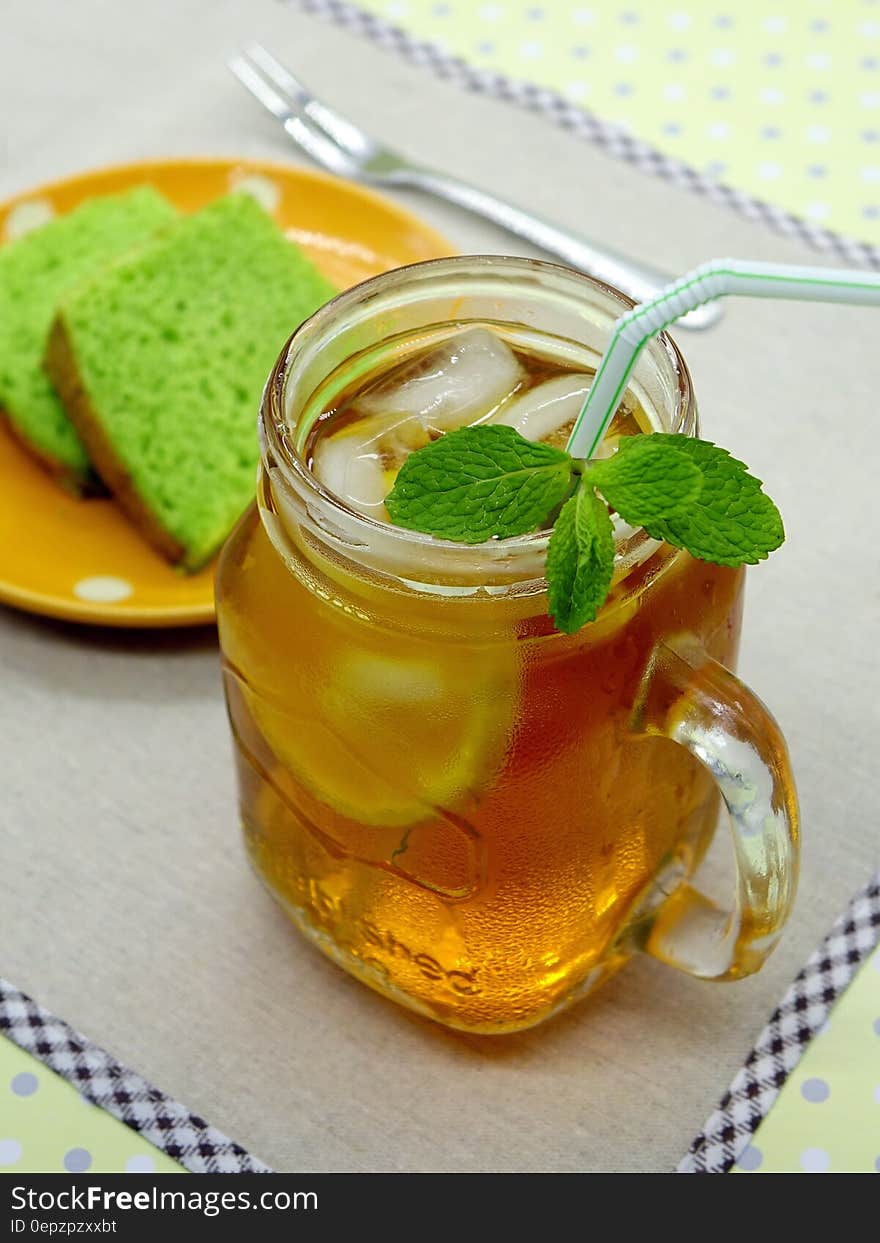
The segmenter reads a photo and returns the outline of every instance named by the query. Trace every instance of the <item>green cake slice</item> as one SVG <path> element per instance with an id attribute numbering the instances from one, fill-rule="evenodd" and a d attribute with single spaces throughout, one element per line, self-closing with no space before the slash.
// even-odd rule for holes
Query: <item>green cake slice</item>
<path id="1" fill-rule="evenodd" d="M 0 248 L 0 406 L 18 437 L 61 481 L 79 491 L 86 491 L 94 481 L 85 447 L 74 429 L 42 367 L 49 329 L 59 300 L 103 264 L 112 261 L 175 219 L 175 209 L 156 191 L 146 185 L 123 194 L 95 199 Z"/>
<path id="2" fill-rule="evenodd" d="M 193 572 L 213 555 L 253 496 L 258 455 L 256 417 L 263 385 L 286 339 L 299 324 L 337 291 L 252 199 L 241 193 L 222 197 L 80 287 L 61 304 L 51 335 L 45 364 L 103 480 L 142 531 L 167 558 Z"/>

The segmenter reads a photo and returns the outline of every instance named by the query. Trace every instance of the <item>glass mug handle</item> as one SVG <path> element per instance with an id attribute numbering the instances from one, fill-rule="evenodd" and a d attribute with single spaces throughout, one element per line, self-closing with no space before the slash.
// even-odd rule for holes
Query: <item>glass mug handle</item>
<path id="1" fill-rule="evenodd" d="M 644 678 L 631 725 L 635 735 L 665 737 L 686 748 L 713 776 L 727 809 L 738 876 L 733 907 L 726 911 L 686 881 L 676 888 L 639 932 L 639 948 L 660 960 L 701 979 L 734 980 L 759 970 L 778 940 L 794 899 L 798 873 L 798 807 L 786 744 L 775 720 L 758 698 L 730 671 L 712 658 L 694 638 L 680 636 L 657 644 Z"/>

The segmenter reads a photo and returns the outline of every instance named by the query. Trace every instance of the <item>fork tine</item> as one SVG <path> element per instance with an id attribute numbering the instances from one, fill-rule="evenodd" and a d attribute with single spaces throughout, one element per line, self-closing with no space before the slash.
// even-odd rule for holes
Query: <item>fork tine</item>
<path id="1" fill-rule="evenodd" d="M 350 120 L 316 98 L 299 79 L 259 43 L 251 43 L 244 48 L 243 53 L 282 94 L 298 112 L 305 111 L 309 116 L 329 137 L 355 157 L 367 156 L 377 145 L 368 135 Z"/>
<path id="2" fill-rule="evenodd" d="M 303 113 L 294 111 L 287 99 L 278 93 L 243 56 L 235 56 L 227 62 L 229 68 L 239 81 L 284 127 L 289 136 L 316 162 L 343 176 L 350 175 L 355 171 L 351 155 L 340 149 L 333 139 L 320 129 Z"/>
<path id="3" fill-rule="evenodd" d="M 237 56 L 227 60 L 227 66 L 245 88 L 275 117 L 283 122 L 294 115 L 287 100 L 269 85 L 243 57 Z"/>

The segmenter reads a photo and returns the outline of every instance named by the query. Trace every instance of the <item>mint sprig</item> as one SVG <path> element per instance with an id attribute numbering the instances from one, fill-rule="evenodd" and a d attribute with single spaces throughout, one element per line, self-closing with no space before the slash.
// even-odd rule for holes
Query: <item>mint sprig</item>
<path id="1" fill-rule="evenodd" d="M 565 504 L 556 522 L 548 548 L 546 568 L 548 587 L 549 610 L 560 630 L 572 633 L 594 618 L 607 596 L 612 580 L 614 564 L 614 537 L 613 524 L 606 504 L 589 486 L 581 486 Z"/>
<path id="2" fill-rule="evenodd" d="M 742 462 L 712 443 L 674 434 L 656 433 L 624 439 L 613 457 L 584 463 L 553 447 L 528 441 L 513 429 L 499 424 L 457 429 L 408 457 L 385 503 L 391 518 L 398 525 L 457 541 L 473 543 L 516 536 L 554 524 L 548 549 L 547 572 L 550 612 L 560 630 L 571 634 L 595 618 L 610 589 L 614 565 L 614 539 L 609 507 L 629 523 L 703 560 L 730 566 L 759 562 L 784 541 L 784 528 L 777 508 Z"/>
<path id="3" fill-rule="evenodd" d="M 572 485 L 572 460 L 567 453 L 547 445 L 529 441 L 510 427 L 485 425 L 454 430 L 409 456 L 403 464 L 385 506 L 396 525 L 455 541 L 475 543 L 494 538 L 510 538 L 535 529 L 564 500 Z"/>

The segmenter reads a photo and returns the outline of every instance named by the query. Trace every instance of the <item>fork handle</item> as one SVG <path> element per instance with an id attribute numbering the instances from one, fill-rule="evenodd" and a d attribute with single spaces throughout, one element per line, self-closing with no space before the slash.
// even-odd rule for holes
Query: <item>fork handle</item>
<path id="1" fill-rule="evenodd" d="M 582 239 L 539 217 L 468 183 L 428 168 L 407 166 L 394 169 L 393 180 L 399 184 L 408 184 L 435 194 L 495 223 L 561 260 L 566 264 L 617 288 L 639 302 L 650 298 L 675 279 L 672 274 L 632 260 L 610 249 Z M 719 303 L 705 305 L 691 312 L 679 322 L 682 327 L 700 329 L 712 326 L 722 314 Z"/>

